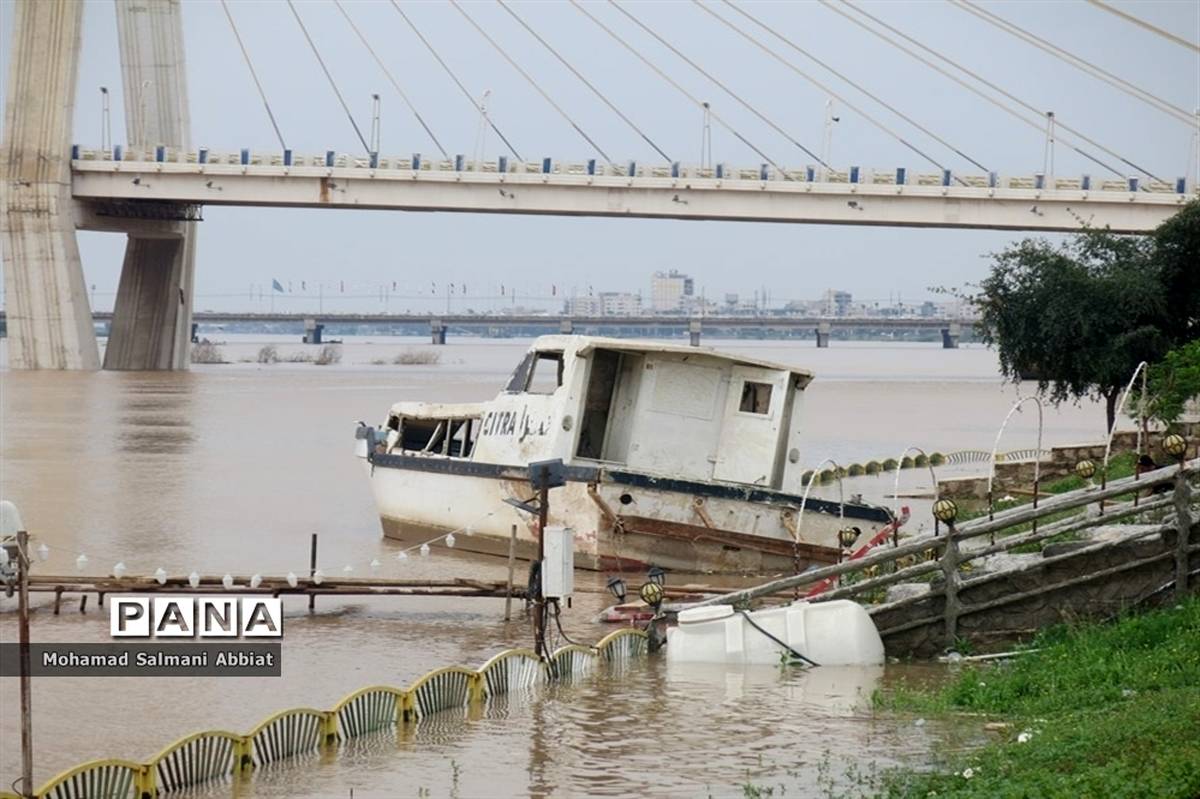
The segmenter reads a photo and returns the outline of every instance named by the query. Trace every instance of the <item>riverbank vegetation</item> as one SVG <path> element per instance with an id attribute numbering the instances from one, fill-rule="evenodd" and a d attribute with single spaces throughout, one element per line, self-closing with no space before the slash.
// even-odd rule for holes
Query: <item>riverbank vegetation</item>
<path id="1" fill-rule="evenodd" d="M 1037 380 L 1041 393 L 1055 403 L 1093 395 L 1105 400 L 1107 428 L 1111 429 L 1118 413 L 1119 396 L 1140 362 L 1159 363 L 1173 350 L 1200 339 L 1200 279 L 1194 266 L 1200 259 L 1200 201 L 1193 201 L 1147 236 L 1125 236 L 1086 227 L 1059 246 L 1042 239 L 1025 239 L 995 255 L 991 272 L 966 299 L 980 312 L 980 338 L 997 349 L 1003 374 L 1011 380 Z"/>
<path id="2" fill-rule="evenodd" d="M 963 667 L 954 680 L 934 690 L 897 689 L 874 695 L 877 708 L 917 716 L 976 717 L 1000 739 L 972 752 L 938 764 L 935 771 L 904 770 L 885 773 L 871 791 L 877 796 L 1000 797 L 1200 797 L 1200 596 L 1180 604 L 1106 624 L 1059 627 L 1043 631 L 1025 653 L 1008 662 Z"/>

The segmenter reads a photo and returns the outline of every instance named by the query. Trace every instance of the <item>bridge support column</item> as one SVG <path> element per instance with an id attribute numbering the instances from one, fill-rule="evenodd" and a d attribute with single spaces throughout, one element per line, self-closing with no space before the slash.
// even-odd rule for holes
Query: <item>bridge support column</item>
<path id="1" fill-rule="evenodd" d="M 698 319 L 689 320 L 688 330 L 689 334 L 689 344 L 694 347 L 700 346 L 702 329 L 702 322 Z"/>
<path id="2" fill-rule="evenodd" d="M 961 324 L 956 322 L 951 322 L 948 327 L 941 330 L 942 338 L 942 344 L 944 349 L 957 349 L 959 345 L 962 329 Z"/>
<path id="3" fill-rule="evenodd" d="M 100 360 L 75 233 L 75 202 L 71 195 L 70 150 L 81 35 L 83 5 L 75 0 L 19 0 L 15 3 L 4 125 L 5 140 L 0 157 L 3 186 L 0 190 L 0 236 L 6 288 L 10 367 L 16 369 L 99 369 Z"/>
<path id="4" fill-rule="evenodd" d="M 560 319 L 559 328 L 560 334 L 567 335 L 572 335 L 574 332 L 573 320 L 569 318 Z"/>
<path id="5" fill-rule="evenodd" d="M 322 343 L 322 339 L 324 324 L 318 324 L 314 318 L 306 318 L 304 322 L 304 333 L 302 342 L 306 344 L 318 344 Z"/>
<path id="6" fill-rule="evenodd" d="M 431 331 L 431 343 L 434 345 L 446 345 L 446 328 L 443 322 L 437 319 L 433 319 L 430 323 Z"/>
<path id="7" fill-rule="evenodd" d="M 152 238 L 130 232 L 114 310 L 112 332 L 104 358 L 105 369 L 136 370 L 171 370 L 187 368 L 189 361 L 196 236 L 195 223 L 181 222 L 171 226 L 171 236 Z M 118 0 L 116 4 L 126 123 L 131 145 L 149 161 L 148 152 L 157 145 L 180 149 L 191 147 L 180 6 L 175 0 Z"/>
<path id="8" fill-rule="evenodd" d="M 815 329 L 816 341 L 817 348 L 828 348 L 832 329 L 831 322 L 821 321 Z"/>

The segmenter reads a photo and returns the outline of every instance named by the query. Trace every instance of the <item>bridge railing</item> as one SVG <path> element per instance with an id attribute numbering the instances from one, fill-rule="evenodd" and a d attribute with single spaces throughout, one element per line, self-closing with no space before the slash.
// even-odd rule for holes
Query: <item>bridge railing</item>
<path id="1" fill-rule="evenodd" d="M 397 172 L 514 175 L 537 175 L 666 180 L 711 180 L 734 183 L 755 183 L 794 182 L 808 184 L 848 184 L 874 186 L 968 187 L 985 190 L 1008 189 L 1043 191 L 1098 192 L 1173 194 L 1200 194 L 1200 188 L 1181 176 L 1173 182 L 1135 177 L 1095 180 L 1089 175 L 1067 178 L 1041 174 L 1007 176 L 994 172 L 983 174 L 961 174 L 951 171 L 912 173 L 905 167 L 828 169 L 810 164 L 799 168 L 779 168 L 765 163 L 750 167 L 720 163 L 711 166 L 633 162 L 563 161 L 547 158 L 527 162 L 502 156 L 494 160 L 472 160 L 460 155 L 434 159 L 415 154 L 409 156 L 357 155 L 328 151 L 322 154 L 295 154 L 291 152 L 211 151 L 206 148 L 184 150 L 171 147 L 89 149 L 74 145 L 71 158 L 78 162 L 104 162 L 204 164 L 255 167 L 358 169 L 376 172 Z"/>
<path id="2" fill-rule="evenodd" d="M 501 695 L 528 690 L 548 682 L 565 682 L 585 675 L 601 664 L 622 665 L 648 653 L 648 635 L 640 629 L 622 628 L 604 637 L 593 646 L 566 645 L 543 660 L 527 649 L 510 649 L 489 659 L 477 671 L 456 665 L 432 670 L 402 689 L 389 686 L 369 686 L 346 695 L 329 710 L 296 707 L 272 714 L 243 735 L 223 730 L 208 730 L 181 737 L 144 763 L 118 759 L 95 760 L 73 767 L 48 780 L 34 795 L 38 799 L 146 799 L 181 792 L 246 771 L 325 749 L 334 749 L 348 739 L 396 727 L 419 724 L 422 719 L 444 711 L 480 706 Z M 18 799 L 15 794 L 0 791 L 0 799 Z"/>
<path id="3" fill-rule="evenodd" d="M 1200 551 L 1200 540 L 1192 540 L 1191 531 L 1200 521 L 1200 506 L 1193 483 L 1200 477 L 1200 458 L 1179 465 L 1109 482 L 1106 488 L 1089 487 L 1043 499 L 1036 508 L 1028 504 L 958 524 L 951 521 L 945 533 L 922 536 L 865 556 L 688 605 L 740 604 L 825 580 L 837 586 L 813 597 L 812 601 L 852 598 L 867 603 L 873 617 L 940 597 L 942 610 L 879 631 L 884 637 L 918 627 L 942 624 L 947 646 L 955 643 L 960 618 L 1172 558 L 1175 562 L 1174 577 L 1168 584 L 1180 597 L 1198 586 L 1189 584 L 1192 555 Z M 1137 516 L 1145 522 L 1128 528 L 1122 535 L 1079 539 L 1076 547 L 1062 554 L 1044 554 L 1027 568 L 1034 569 L 1154 536 L 1175 536 L 1174 544 L 1144 557 L 1125 560 L 1055 583 L 1040 582 L 1031 588 L 970 604 L 961 600 L 962 592 L 1012 573 L 1000 570 L 972 575 L 971 563 L 999 553 L 1040 553 L 1048 542 L 1077 539 L 1080 532 Z M 890 602 L 880 596 L 889 585 L 929 580 L 928 589 Z M 1118 504 L 1101 504 L 1116 499 Z"/>

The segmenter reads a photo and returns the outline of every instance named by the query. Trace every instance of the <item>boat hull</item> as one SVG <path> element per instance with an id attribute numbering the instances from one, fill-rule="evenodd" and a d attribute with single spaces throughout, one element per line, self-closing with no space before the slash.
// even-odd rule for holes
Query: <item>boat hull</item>
<path id="1" fill-rule="evenodd" d="M 654 565 L 677 572 L 732 574 L 787 573 L 837 561 L 837 531 L 850 523 L 861 528 L 865 541 L 889 522 L 884 514 L 870 508 L 876 518 L 841 518 L 818 502 L 799 515 L 798 502 L 764 501 L 746 490 L 712 491 L 712 486 L 679 486 L 665 480 L 593 470 L 592 479 L 571 480 L 550 492 L 549 525 L 571 527 L 575 532 L 576 567 L 589 569 L 638 568 Z M 427 464 L 399 463 L 388 465 L 367 459 L 366 467 L 385 536 L 414 544 L 454 531 L 456 548 L 506 557 L 512 546 L 518 559 L 531 560 L 536 556 L 537 538 L 536 516 L 505 502 L 507 498 L 527 503 L 534 494 L 522 469 L 516 467 L 476 468 L 453 471 Z"/>

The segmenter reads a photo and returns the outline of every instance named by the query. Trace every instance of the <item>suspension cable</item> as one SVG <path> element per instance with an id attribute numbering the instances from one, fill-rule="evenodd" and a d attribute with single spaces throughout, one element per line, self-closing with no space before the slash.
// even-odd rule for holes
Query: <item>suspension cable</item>
<path id="1" fill-rule="evenodd" d="M 1026 42 L 1083 71 L 1162 112 L 1176 117 L 1189 124 L 1193 124 L 1193 118 L 1187 111 L 1133 84 L 1098 66 L 1055 45 L 991 12 L 963 0 L 949 0 L 953 5 Z"/>
<path id="2" fill-rule="evenodd" d="M 729 124 L 708 105 L 690 93 L 661 69 L 634 48 L 585 8 L 576 0 L 569 0 L 576 9 L 599 27 L 618 43 L 640 60 L 657 75 L 692 102 L 703 110 L 707 110 L 711 118 L 765 161 L 769 163 L 787 180 L 792 179 L 783 168 Z M 828 167 L 820 158 L 815 158 L 822 165 Z"/>
<path id="3" fill-rule="evenodd" d="M 1120 10 L 1100 0 L 1086 0 L 1091 4 L 1142 28 L 1196 52 L 1200 52 L 1200 46 L 1133 15 Z"/>
<path id="4" fill-rule="evenodd" d="M 744 9 L 728 0 L 723 0 L 729 7 L 795 50 L 884 107 L 962 158 L 985 172 L 989 171 L 987 167 L 961 150 L 896 107 L 868 90 L 794 42 L 752 15 Z M 692 0 L 702 9 L 720 19 L 713 11 L 698 0 Z"/>
<path id="5" fill-rule="evenodd" d="M 282 150 L 286 150 L 287 148 L 279 126 L 271 109 L 262 85 L 252 63 L 247 49 L 241 37 L 236 24 L 228 7 L 226 0 L 221 0 L 221 4 L 251 75 Z"/>
<path id="6" fill-rule="evenodd" d="M 626 9 L 617 4 L 614 0 L 609 0 L 610 4 L 644 31 L 740 104 L 754 115 L 812 158 L 822 163 L 824 167 L 829 168 L 818 156 L 788 133 L 779 125 L 767 117 L 721 81 L 692 60 Z"/>
<path id="7" fill-rule="evenodd" d="M 1040 131 L 1044 131 L 1044 118 L 1041 111 L 1034 106 L 968 68 L 945 56 L 884 21 L 846 0 L 841 1 L 859 14 L 953 67 L 1033 113 L 1037 116 L 1032 119 L 1024 115 L 886 35 L 872 28 L 835 5 L 829 0 L 820 0 L 827 8 L 917 60 L 1024 123 Z M 1134 169 L 1156 180 L 1162 180 L 1157 176 L 1056 118 L 1056 126 L 1068 131 L 1086 142 Z M 1068 137 L 1059 136 L 1058 140 L 1085 158 L 1120 177 L 1125 177 L 1123 172 L 1072 143 Z"/>
<path id="8" fill-rule="evenodd" d="M 670 157 L 594 85 L 589 81 L 513 10 L 502 0 L 495 1 L 508 13 L 583 83 L 617 115 L 662 157 L 668 162 L 673 161 Z"/>
<path id="9" fill-rule="evenodd" d="M 305 37 L 329 83 L 347 116 L 365 151 L 370 155 L 370 147 L 362 133 L 336 83 L 333 78 L 295 7 L 292 0 L 287 0 L 287 4 L 298 23 Z"/>
<path id="10" fill-rule="evenodd" d="M 391 0 L 391 4 L 404 21 L 451 79 L 456 84 L 473 108 L 478 111 L 512 154 L 519 160 L 524 160 L 496 125 L 484 108 L 473 96 L 416 25 L 400 7 L 395 0 Z"/>
<path id="11" fill-rule="evenodd" d="M 489 35 L 462 7 L 456 0 L 449 0 L 451 6 L 455 8 L 468 22 L 505 60 L 511 66 L 559 113 L 577 133 L 609 163 L 613 164 L 612 160 L 608 155 L 558 103 L 507 53 L 502 46 Z"/>
<path id="12" fill-rule="evenodd" d="M 449 158 L 449 155 L 402 88 L 392 73 L 387 67 L 349 15 L 343 6 L 341 0 L 334 0 L 334 3 L 367 50 L 379 66 L 416 119 L 439 150 L 444 158 Z"/>

